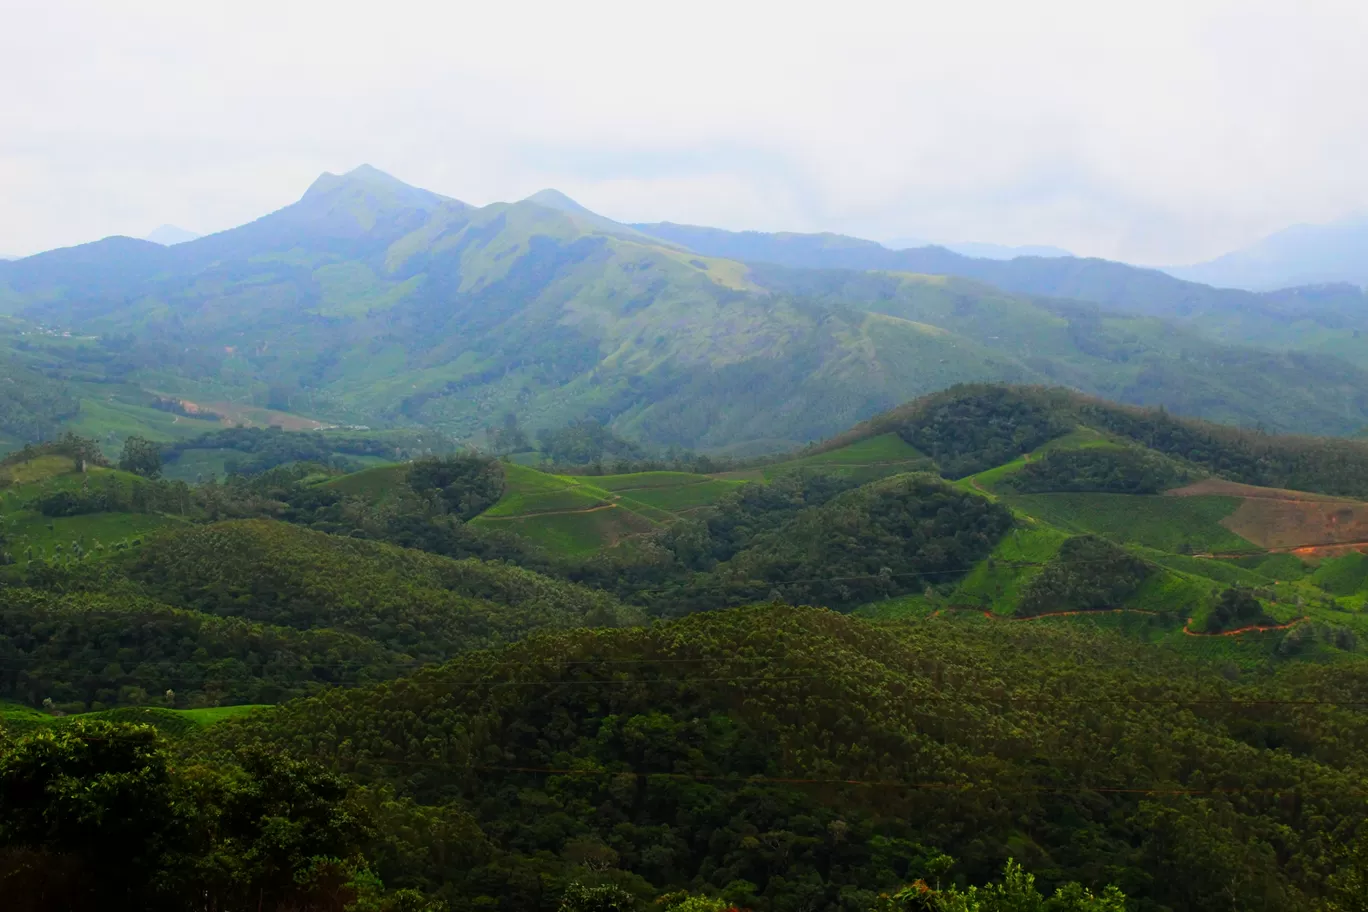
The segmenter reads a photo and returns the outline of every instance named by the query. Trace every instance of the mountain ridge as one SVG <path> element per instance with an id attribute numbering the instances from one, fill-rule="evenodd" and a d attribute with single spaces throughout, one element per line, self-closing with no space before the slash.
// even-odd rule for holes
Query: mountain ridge
<path id="1" fill-rule="evenodd" d="M 413 187 L 367 165 L 342 175 L 322 174 L 297 201 L 247 224 L 171 247 L 117 237 L 0 265 L 0 313 L 90 336 L 79 366 L 57 343 L 36 349 L 30 333 L 14 357 L 81 384 L 87 402 L 108 400 L 114 376 L 126 401 L 145 404 L 154 395 L 300 411 L 326 423 L 430 427 L 472 443 L 511 413 L 535 430 L 587 417 L 651 444 L 722 451 L 800 445 L 913 397 L 960 382 L 1001 381 L 1068 385 L 1113 398 L 1278 430 L 1353 433 L 1368 423 L 1368 350 L 1350 334 L 1365 322 L 1348 291 L 1334 287 L 1258 296 L 1188 285 L 1161 273 L 1094 261 L 1060 259 L 972 260 L 941 248 L 893 252 L 871 241 L 837 235 L 734 233 L 657 224 L 652 235 L 598 216 L 556 191 L 479 207 Z M 1150 313 L 1006 289 L 992 279 L 1041 273 L 1036 285 L 1067 283 L 1077 270 L 1144 278 L 1118 300 L 1145 298 L 1151 282 L 1203 291 L 1197 302 L 1151 301 Z M 1278 350 L 1292 318 L 1303 319 L 1314 354 Z M 1223 336 L 1210 326 L 1252 299 L 1262 306 Z M 1329 336 L 1321 329 L 1333 317 L 1341 326 Z"/>
<path id="2" fill-rule="evenodd" d="M 1368 266 L 1363 265 L 1368 256 L 1368 215 L 1360 215 L 1326 224 L 1299 224 L 1280 230 L 1249 245 L 1208 261 L 1185 266 L 1166 267 L 1165 271 L 1179 278 L 1215 285 L 1254 290 L 1269 290 L 1293 286 L 1345 283 L 1361 286 L 1368 285 Z"/>

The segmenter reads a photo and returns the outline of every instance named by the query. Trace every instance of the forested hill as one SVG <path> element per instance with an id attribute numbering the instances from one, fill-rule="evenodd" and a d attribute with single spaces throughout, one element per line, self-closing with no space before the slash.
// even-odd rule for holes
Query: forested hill
<path id="1" fill-rule="evenodd" d="M 597 866 L 604 879 L 642 893 L 693 888 L 757 910 L 862 909 L 918 869 L 926 844 L 957 857 L 970 880 L 993 875 L 1010 852 L 1045 875 L 1050 886 L 1069 879 L 1116 882 L 1143 909 L 1306 908 L 1327 890 L 1324 848 L 1362 816 L 1361 774 L 1368 734 L 1356 710 L 1332 704 L 1310 714 L 1281 700 L 1314 693 L 1326 676 L 1318 669 L 1259 682 L 1233 683 L 1222 674 L 1111 636 L 1064 628 L 938 623 L 886 628 L 812 608 L 762 607 L 704 614 L 648 629 L 567 633 L 475 656 L 389 684 L 326 694 L 212 730 L 215 745 L 288 751 L 422 803 L 470 814 L 461 844 L 446 846 L 440 875 L 456 908 L 555 909 L 559 892 L 545 887 Z M 1255 732 L 1279 731 L 1284 749 L 1271 749 Z M 1335 693 L 1335 699 L 1358 700 L 1358 678 Z"/>
<path id="2" fill-rule="evenodd" d="M 1368 498 L 1368 441 L 1276 435 L 1172 415 L 1164 410 L 1120 405 L 1065 389 L 968 385 L 919 399 L 880 415 L 805 452 L 814 456 L 892 432 L 936 460 L 943 474 L 957 478 L 1007 463 L 1080 427 L 1108 433 L 1234 481 L 1261 486 Z"/>

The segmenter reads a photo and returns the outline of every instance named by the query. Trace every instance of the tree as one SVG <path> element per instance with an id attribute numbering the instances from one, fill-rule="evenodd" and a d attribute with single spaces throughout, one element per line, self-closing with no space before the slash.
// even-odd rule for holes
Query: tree
<path id="1" fill-rule="evenodd" d="M 137 435 L 126 438 L 119 463 L 119 468 L 146 478 L 154 479 L 160 476 L 162 467 L 161 453 L 159 445 L 152 441 Z"/>
<path id="2" fill-rule="evenodd" d="M 621 888 L 611 885 L 587 886 L 578 882 L 572 882 L 567 886 L 558 912 L 629 912 L 636 906 L 633 896 Z"/>
<path id="3" fill-rule="evenodd" d="M 33 897 L 31 908 L 153 908 L 155 875 L 175 866 L 171 860 L 187 840 L 190 825 L 186 808 L 178 802 L 168 765 L 168 756 L 154 729 L 147 726 L 121 726 L 103 722 L 80 722 L 57 729 L 39 731 L 9 744 L 0 739 L 0 895 Z"/>

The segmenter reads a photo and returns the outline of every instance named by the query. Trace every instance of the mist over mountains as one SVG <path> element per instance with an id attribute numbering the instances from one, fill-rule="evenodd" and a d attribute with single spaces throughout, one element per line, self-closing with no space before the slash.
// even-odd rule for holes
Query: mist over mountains
<path id="1" fill-rule="evenodd" d="M 1275 233 L 1251 245 L 1206 262 L 1164 270 L 1179 278 L 1218 286 L 1263 290 L 1299 285 L 1345 282 L 1361 286 L 1368 285 L 1368 216 L 1361 215 L 1334 223 L 1322 225 L 1296 225 Z"/>

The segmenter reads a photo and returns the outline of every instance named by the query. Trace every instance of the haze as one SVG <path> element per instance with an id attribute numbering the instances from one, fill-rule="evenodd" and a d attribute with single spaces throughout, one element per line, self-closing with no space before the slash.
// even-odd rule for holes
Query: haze
<path id="1" fill-rule="evenodd" d="M 411 183 L 481 205 L 555 186 L 596 211 L 623 221 L 671 220 L 738 229 L 836 231 L 870 237 L 1056 245 L 1083 254 L 1147 263 L 1194 263 L 1293 223 L 1330 221 L 1368 208 L 1368 173 L 1359 164 L 1368 124 L 1357 94 L 1368 79 L 1368 11 L 1354 3 L 1003 3 L 822 5 L 698 3 L 686 7 L 621 3 L 446 5 L 1 2 L 0 75 L 8 89 L 0 149 L 0 253 L 25 254 L 115 234 L 144 235 L 165 222 L 204 233 L 240 224 L 294 200 L 317 175 L 369 162 Z"/>

